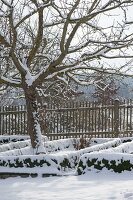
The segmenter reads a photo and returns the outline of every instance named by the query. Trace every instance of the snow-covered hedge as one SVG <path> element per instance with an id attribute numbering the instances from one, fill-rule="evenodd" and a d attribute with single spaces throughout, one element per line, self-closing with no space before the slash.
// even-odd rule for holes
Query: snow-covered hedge
<path id="1" fill-rule="evenodd" d="M 91 141 L 91 145 L 94 146 L 95 145 L 104 143 L 110 141 L 114 140 L 114 138 L 92 138 Z M 122 143 L 130 142 L 133 141 L 133 137 L 124 137 L 120 138 Z"/>
<path id="2" fill-rule="evenodd" d="M 121 140 L 117 138 L 117 139 L 112 140 L 114 141 L 109 141 L 102 144 L 94 145 L 96 146 L 87 147 L 87 148 L 76 151 L 68 152 L 69 160 L 71 160 L 75 166 L 78 164 L 80 157 L 84 154 L 93 152 L 107 149 L 115 147 L 120 145 L 121 144 Z"/>
<path id="3" fill-rule="evenodd" d="M 121 172 L 126 170 L 130 171 L 133 170 L 133 141 L 125 143 L 123 143 L 118 146 L 114 148 L 111 148 L 104 150 L 99 151 L 98 153 L 96 152 L 88 154 L 84 154 L 80 159 L 77 170 L 78 174 L 82 174 L 94 169 L 97 170 L 101 170 L 105 168 L 112 171 L 121 173 Z"/>
<path id="4" fill-rule="evenodd" d="M 55 152 L 67 150 L 75 150 L 75 149 L 74 147 L 77 142 L 78 144 L 79 139 L 71 138 L 67 138 L 69 139 L 60 139 L 58 140 L 48 141 L 44 144 L 46 149 L 46 152 L 50 153 Z"/>
<path id="5" fill-rule="evenodd" d="M 95 151 L 104 150 L 110 148 L 115 147 L 121 144 L 121 140 L 119 139 L 115 139 L 112 141 L 111 141 L 101 144 L 85 148 L 86 149 L 83 149 L 75 151 L 75 142 L 79 142 L 77 141 L 79 140 L 75 141 L 77 139 L 70 138 L 69 139 L 65 139 L 50 141 L 45 142 L 44 145 L 48 154 L 52 153 L 56 154 L 55 153 L 63 151 L 66 151 L 67 155 L 68 153 L 70 157 L 76 157 L 73 159 L 77 158 L 77 163 L 78 161 L 80 156 L 86 153 L 94 152 Z M 2 156 L 6 156 L 29 155 L 33 155 L 34 151 L 33 153 L 30 143 L 30 140 L 24 140 L 26 141 L 14 142 L 16 143 L 5 144 L 0 146 L 0 155 Z"/>
<path id="6" fill-rule="evenodd" d="M 5 174 L 5 172 L 10 173 L 8 172 L 17 173 L 30 173 L 53 174 L 60 175 L 64 172 L 66 172 L 72 168 L 71 163 L 70 163 L 67 155 L 57 155 L 59 156 L 53 155 L 37 155 L 39 156 L 32 155 L 34 156 L 29 155 L 27 156 L 16 156 L 6 157 L 0 156 L 0 174 L 4 172 Z"/>
<path id="7" fill-rule="evenodd" d="M 27 172 L 28 169 L 30 173 L 38 173 L 38 169 L 41 173 L 46 174 L 44 173 L 55 174 L 59 175 L 58 174 L 62 173 L 62 171 L 66 172 L 67 170 L 71 171 L 69 170 L 75 169 L 76 166 L 79 161 L 81 155 L 91 152 L 96 151 L 98 151 L 102 149 L 105 149 L 119 145 L 121 142 L 121 140 L 117 139 L 102 144 L 96 145 L 93 147 L 89 147 L 84 149 L 78 150 L 74 150 L 73 142 L 74 144 L 75 140 L 71 139 L 64 139 L 66 140 L 52 141 L 48 141 L 47 144 L 47 149 L 50 153 L 43 155 L 32 155 L 32 148 L 29 146 L 23 148 L 2 152 L 0 154 L 0 172 L 10 172 L 23 173 Z"/>
<path id="8" fill-rule="evenodd" d="M 23 141 L 31 138 L 27 135 L 1 135 L 0 138 L 0 144 L 2 144 L 6 143 L 4 144 L 12 142 Z"/>
<path id="9" fill-rule="evenodd" d="M 25 139 L 24 141 L 10 142 L 9 144 L 4 144 L 0 146 L 0 173 L 19 173 L 48 174 L 60 175 L 66 172 L 73 170 L 78 164 L 77 170 L 78 174 L 82 174 L 91 169 L 95 169 L 100 170 L 104 167 L 108 168 L 109 164 L 107 163 L 112 163 L 111 166 L 115 166 L 115 162 L 120 164 L 117 159 L 115 156 L 113 161 L 107 161 L 107 155 L 110 155 L 111 159 L 115 152 L 118 155 L 118 151 L 122 155 L 123 152 L 129 153 L 133 152 L 133 142 L 122 143 L 122 140 L 118 138 L 116 139 L 111 138 L 107 140 L 102 138 L 97 144 L 92 146 L 93 142 L 93 138 L 90 142 L 88 139 L 90 146 L 84 149 L 78 150 L 75 148 L 78 143 L 79 145 L 79 138 L 77 139 L 73 138 L 56 140 L 52 141 L 46 141 L 46 139 L 44 136 L 44 145 L 46 149 L 47 154 L 38 155 L 34 155 L 33 149 L 31 148 L 31 144 L 29 139 Z M 113 171 L 117 170 L 115 167 Z M 101 157 L 95 157 L 100 155 Z M 130 170 L 132 167 L 130 164 Z M 104 154 L 106 156 L 104 159 Z M 99 161 L 100 158 L 103 158 Z M 123 156 L 123 160 L 125 159 Z"/>
<path id="10" fill-rule="evenodd" d="M 29 139 L 30 139 L 29 135 L 1 135 L 0 138 L 0 144 L 13 142 L 22 141 Z M 90 138 L 92 139 L 86 138 L 88 145 L 88 146 L 92 146 L 96 144 L 97 146 L 97 144 L 101 144 L 106 142 L 114 140 L 114 138 Z M 133 140 L 133 137 L 122 137 L 124 138 L 120 138 L 122 142 L 122 143 L 127 142 L 129 142 Z M 72 140 L 73 142 L 77 142 L 79 141 L 79 137 L 78 139 L 74 138 L 70 138 L 71 141 Z M 59 141 L 63 142 L 62 141 L 66 142 L 66 141 L 70 139 L 59 139 L 61 140 L 56 140 L 54 141 Z M 46 136 L 43 136 L 43 137 L 46 141 L 48 140 Z"/>
<path id="11" fill-rule="evenodd" d="M 0 156 L 1 154 L 4 155 L 25 155 L 25 153 L 27 154 L 24 148 L 27 147 L 31 147 L 31 143 L 29 137 L 30 136 L 15 136 L 11 135 L 13 136 L 0 136 L 0 138 L 1 142 L 3 141 L 7 141 L 2 143 L 1 143 L 0 148 Z M 48 138 L 45 136 L 43 136 L 43 140 L 44 142 L 48 141 Z M 8 140 L 8 144 L 7 142 Z M 29 148 L 25 148 L 27 149 Z M 29 153 L 29 150 L 28 151 Z"/>
<path id="12" fill-rule="evenodd" d="M 8 144 L 6 144 L 0 145 L 0 155 L 4 156 L 19 155 L 33 155 L 33 152 L 31 148 L 31 144 L 30 140 L 26 140 L 24 141 L 12 142 Z M 70 150 L 74 150 L 75 139 L 69 138 L 71 139 L 63 139 L 59 140 L 49 141 L 46 142 L 45 137 L 44 140 L 44 144 L 47 153 L 54 153 L 59 151 Z"/>
<path id="13" fill-rule="evenodd" d="M 0 152 L 2 152 L 17 149 L 23 148 L 29 146 L 30 146 L 30 140 L 29 136 L 16 136 L 13 135 L 9 136 L 0 136 L 0 142 L 1 146 L 0 147 Z M 48 153 L 61 151 L 65 149 L 69 149 L 74 150 L 76 145 L 78 145 L 80 140 L 79 138 L 75 138 L 61 139 L 52 141 L 48 141 L 48 138 L 45 136 L 43 136 L 45 148 Z M 88 140 L 88 146 L 89 144 L 89 138 Z"/>
<path id="14" fill-rule="evenodd" d="M 12 151 L 12 150 L 15 151 L 16 149 L 20 149 L 25 147 L 30 146 L 31 142 L 30 144 L 30 140 L 24 140 L 26 141 L 22 141 L 12 142 L 8 144 L 4 144 L 0 145 L 0 155 L 2 151 L 3 154 L 3 152 Z"/>
<path id="15" fill-rule="evenodd" d="M 77 174 L 79 175 L 87 173 L 89 171 L 95 171 L 97 172 L 101 170 L 105 169 L 120 173 L 126 170 L 129 171 L 133 170 L 133 155 L 131 154 L 115 153 L 106 154 L 108 153 L 98 152 L 94 152 L 89 154 L 83 154 L 85 155 L 81 156 L 77 169 Z"/>
<path id="16" fill-rule="evenodd" d="M 30 139 L 30 136 L 28 135 L 0 135 L 0 144 L 5 144 L 13 142 L 22 141 L 24 141 Z M 49 139 L 45 136 L 43 136 L 43 140 L 46 141 Z"/>
<path id="17" fill-rule="evenodd" d="M 133 141 L 129 142 L 123 143 L 118 146 L 117 147 L 104 150 L 100 151 L 103 153 L 131 153 L 129 154 L 133 153 Z"/>

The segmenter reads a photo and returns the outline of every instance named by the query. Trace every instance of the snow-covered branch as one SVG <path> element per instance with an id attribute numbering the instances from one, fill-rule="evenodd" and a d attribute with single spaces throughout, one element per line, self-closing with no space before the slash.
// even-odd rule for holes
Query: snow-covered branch
<path id="1" fill-rule="evenodd" d="M 21 81 L 16 80 L 7 78 L 8 77 L 1 76 L 0 79 L 0 84 L 4 84 L 16 87 L 21 87 Z"/>
<path id="2" fill-rule="evenodd" d="M 83 80 L 80 80 L 79 77 L 76 77 L 75 74 L 68 72 L 67 74 L 69 77 L 70 78 L 75 82 L 79 84 L 80 85 L 88 86 L 89 85 L 93 85 L 94 84 L 94 80 L 87 81 Z"/>

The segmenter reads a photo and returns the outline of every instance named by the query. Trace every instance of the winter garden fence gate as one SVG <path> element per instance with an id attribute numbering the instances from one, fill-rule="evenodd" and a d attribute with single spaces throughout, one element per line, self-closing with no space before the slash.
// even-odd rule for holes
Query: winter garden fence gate
<path id="1" fill-rule="evenodd" d="M 91 103 L 89 102 L 72 102 L 63 104 L 59 106 L 52 104 L 48 104 L 46 109 L 41 114 L 45 116 L 44 112 L 46 112 L 46 119 L 42 118 L 42 129 L 47 135 L 51 140 L 56 139 L 72 137 L 81 137 L 84 133 L 88 137 L 108 137 L 129 136 L 133 136 L 133 104 L 132 100 L 121 102 L 117 100 L 111 102 L 107 105 L 103 105 L 96 102 Z M 27 134 L 27 112 L 25 106 L 6 106 L 4 107 L 0 107 L 0 135 L 7 134 L 11 135 L 14 134 Z"/>

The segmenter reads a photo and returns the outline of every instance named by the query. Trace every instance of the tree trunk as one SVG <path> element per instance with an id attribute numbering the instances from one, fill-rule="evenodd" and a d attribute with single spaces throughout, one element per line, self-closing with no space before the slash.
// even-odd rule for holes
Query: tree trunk
<path id="1" fill-rule="evenodd" d="M 23 89 L 24 89 L 25 96 L 26 100 L 27 112 L 27 131 L 30 136 L 31 142 L 31 144 L 34 150 L 35 154 L 46 153 L 43 142 L 42 137 L 41 131 L 41 127 L 39 121 L 39 106 L 37 100 L 37 93 L 36 89 L 32 86 L 29 86 L 25 85 Z"/>

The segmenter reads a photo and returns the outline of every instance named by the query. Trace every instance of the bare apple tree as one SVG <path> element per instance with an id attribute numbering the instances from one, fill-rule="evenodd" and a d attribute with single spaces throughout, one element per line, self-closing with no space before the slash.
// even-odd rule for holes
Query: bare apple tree
<path id="1" fill-rule="evenodd" d="M 0 0 L 0 61 L 1 69 L 0 84 L 23 88 L 26 101 L 28 116 L 28 132 L 30 136 L 32 146 L 36 153 L 45 152 L 42 141 L 41 130 L 39 122 L 39 106 L 37 98 L 37 90 L 46 82 L 54 79 L 64 81 L 66 84 L 69 79 L 72 79 L 83 84 L 93 84 L 93 80 L 91 80 L 87 83 L 84 81 L 81 82 L 75 74 L 85 68 L 86 73 L 91 73 L 91 70 L 98 71 L 103 70 L 104 63 L 108 63 L 108 60 L 112 58 L 124 58 L 125 65 L 127 61 L 125 57 L 131 59 L 130 50 L 132 47 L 133 36 L 130 32 L 128 28 L 130 25 L 127 21 L 128 8 L 131 8 L 133 1 L 129 0 L 59 0 Z M 109 68 L 104 70 L 109 70 Z"/>

